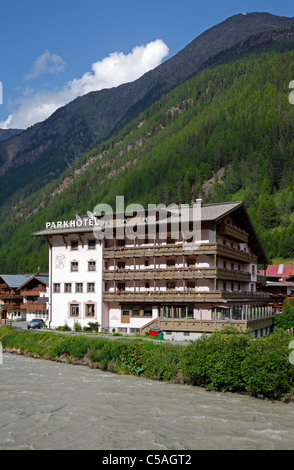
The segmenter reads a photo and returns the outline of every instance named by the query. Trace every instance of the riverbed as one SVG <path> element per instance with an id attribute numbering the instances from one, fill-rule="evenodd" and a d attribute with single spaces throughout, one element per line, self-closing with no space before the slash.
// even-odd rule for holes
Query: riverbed
<path id="1" fill-rule="evenodd" d="M 74 450 L 218 450 L 294 450 L 294 403 L 287 403 L 265 401 L 246 396 L 229 393 L 208 392 L 201 388 L 186 385 L 170 384 L 138 377 L 118 375 L 82 366 L 60 363 L 5 353 L 0 368 L 0 450 Z"/>

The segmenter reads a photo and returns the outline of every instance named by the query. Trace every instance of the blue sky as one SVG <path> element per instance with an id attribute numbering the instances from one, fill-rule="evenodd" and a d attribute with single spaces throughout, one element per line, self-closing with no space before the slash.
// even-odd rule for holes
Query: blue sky
<path id="1" fill-rule="evenodd" d="M 239 13 L 256 11 L 291 17 L 294 16 L 294 0 L 217 1 L 166 0 L 1 0 L 0 9 L 1 24 L 0 31 L 0 79 L 3 89 L 3 97 L 0 106 L 0 127 L 5 128 L 14 127 L 25 128 L 48 117 L 55 109 L 78 96 L 94 89 L 115 86 L 122 82 L 131 81 L 177 53 L 202 32 L 231 16 Z"/>

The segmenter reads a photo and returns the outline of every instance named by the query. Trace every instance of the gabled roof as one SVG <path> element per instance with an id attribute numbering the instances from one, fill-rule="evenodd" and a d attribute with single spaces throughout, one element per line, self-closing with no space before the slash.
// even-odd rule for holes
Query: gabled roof
<path id="1" fill-rule="evenodd" d="M 49 285 L 49 276 L 45 275 L 38 275 L 26 274 L 22 275 L 6 274 L 0 274 L 0 278 L 11 288 L 19 288 L 26 284 L 31 280 L 35 278 Z"/>
<path id="2" fill-rule="evenodd" d="M 227 215 L 231 212 L 242 206 L 242 202 L 229 202 L 227 203 L 205 204 L 202 206 L 201 211 L 201 220 L 204 221 L 217 221 Z"/>
<path id="3" fill-rule="evenodd" d="M 293 265 L 291 264 L 285 265 L 287 264 L 280 264 L 278 265 L 270 265 L 267 267 L 266 274 L 267 277 L 271 277 L 288 278 L 291 274 L 292 276 Z"/>
<path id="4" fill-rule="evenodd" d="M 31 275 L 24 283 L 19 286 L 19 287 L 23 287 L 24 286 L 30 282 L 34 279 L 36 279 L 41 282 L 47 284 L 45 285 L 49 285 L 49 276 L 47 275 Z"/>
<path id="5" fill-rule="evenodd" d="M 15 275 L 5 274 L 1 274 L 0 276 L 7 285 L 12 288 L 18 288 L 23 284 L 29 280 L 32 276 L 30 275 Z"/>
<path id="6" fill-rule="evenodd" d="M 243 202 L 237 201 L 239 202 L 233 202 L 210 204 L 205 204 L 201 205 L 201 222 L 219 222 L 224 217 L 232 213 L 238 222 L 238 226 L 246 231 L 249 235 L 249 241 L 248 243 L 253 253 L 257 255 L 258 259 L 258 263 L 264 264 L 268 264 L 268 260 L 266 254 L 255 230 Z M 80 233 L 93 232 L 93 226 L 84 226 L 82 227 L 74 227 L 47 229 L 32 233 L 33 236 L 43 236 L 62 235 L 70 233 Z M 177 207 L 173 209 L 168 205 L 164 211 L 161 206 L 161 214 L 167 214 L 161 221 L 155 223 L 159 224 L 163 224 L 167 222 L 177 223 L 177 221 L 181 221 Z M 169 219 L 169 213 L 173 214 Z M 111 231 L 114 227 L 110 227 Z"/>

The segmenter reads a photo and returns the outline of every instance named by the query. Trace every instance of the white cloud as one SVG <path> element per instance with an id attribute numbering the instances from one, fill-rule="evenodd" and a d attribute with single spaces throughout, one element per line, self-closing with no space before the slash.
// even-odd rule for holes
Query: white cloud
<path id="1" fill-rule="evenodd" d="M 33 65 L 31 73 L 25 75 L 24 80 L 31 80 L 39 76 L 39 75 L 47 73 L 54 74 L 62 72 L 67 64 L 61 57 L 55 54 L 50 54 L 48 50 L 47 50 L 38 57 Z"/>
<path id="2" fill-rule="evenodd" d="M 34 93 L 30 93 L 30 96 L 24 95 L 20 101 L 19 108 L 4 121 L 0 122 L 0 128 L 17 128 L 24 129 L 49 117 L 55 110 L 76 98 L 92 91 L 96 91 L 106 88 L 115 87 L 123 83 L 134 81 L 145 73 L 159 65 L 168 54 L 169 50 L 165 43 L 159 39 L 145 45 L 134 47 L 132 51 L 126 55 L 119 52 L 112 53 L 107 57 L 100 61 L 93 63 L 91 71 L 86 73 L 80 78 L 76 78 L 66 84 L 63 89 L 56 91 L 41 91 Z M 42 70 L 48 70 L 48 65 L 52 62 L 52 68 L 62 66 L 62 62 L 49 60 L 46 52 L 39 57 L 44 59 L 35 62 L 36 67 L 33 67 L 31 78 L 37 74 L 43 73 Z M 54 55 L 48 53 L 51 59 Z"/>

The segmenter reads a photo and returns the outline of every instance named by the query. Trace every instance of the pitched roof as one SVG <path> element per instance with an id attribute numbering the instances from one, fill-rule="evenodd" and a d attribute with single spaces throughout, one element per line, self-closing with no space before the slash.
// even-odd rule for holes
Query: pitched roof
<path id="1" fill-rule="evenodd" d="M 239 202 L 233 202 L 209 204 L 203 204 L 201 207 L 201 222 L 217 222 L 225 216 L 233 212 L 241 228 L 250 227 L 249 231 L 249 245 L 253 251 L 258 257 L 258 262 L 261 263 L 267 264 L 268 260 L 266 254 L 254 228 L 243 202 L 237 201 Z M 83 226 L 77 227 L 68 226 L 64 228 L 45 229 L 32 233 L 33 236 L 43 236 L 62 235 L 70 233 L 80 233 L 93 232 L 93 226 L 88 225 L 85 216 Z M 166 223 L 167 220 L 176 223 L 178 219 L 180 221 L 178 209 L 175 206 L 174 210 L 168 205 L 164 211 L 162 206 L 161 209 L 161 214 L 167 214 L 167 217 L 162 219 L 159 223 Z M 168 212 L 172 213 L 172 219 L 169 217 Z M 114 227 L 110 227 L 111 231 Z"/>
<path id="2" fill-rule="evenodd" d="M 12 288 L 17 288 L 19 287 L 29 280 L 32 276 L 30 275 L 18 275 L 4 274 L 0 274 L 0 276 L 7 285 Z"/>
<path id="3" fill-rule="evenodd" d="M 8 274 L 0 274 L 0 276 L 7 285 L 12 288 L 17 288 L 21 287 L 32 279 L 35 278 L 49 285 L 49 276 L 47 275 L 40 275 L 24 274 L 20 275 Z"/>
<path id="4" fill-rule="evenodd" d="M 266 272 L 266 276 L 271 277 L 273 277 L 286 278 L 290 276 L 293 266 L 292 264 L 287 264 L 289 265 L 284 264 L 281 264 L 277 265 L 269 265 L 267 268 Z"/>
<path id="5" fill-rule="evenodd" d="M 201 213 L 201 220 L 204 221 L 208 221 L 212 220 L 216 221 L 234 210 L 242 205 L 242 203 L 240 202 L 227 202 L 229 203 L 225 203 L 207 204 L 202 206 Z"/>

